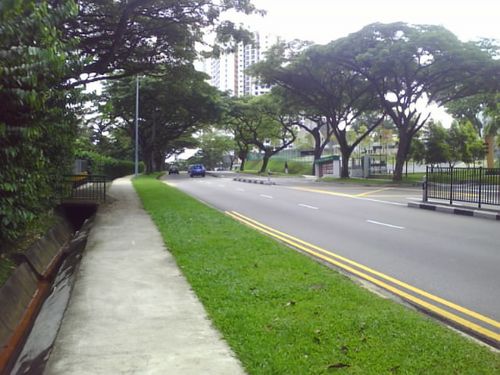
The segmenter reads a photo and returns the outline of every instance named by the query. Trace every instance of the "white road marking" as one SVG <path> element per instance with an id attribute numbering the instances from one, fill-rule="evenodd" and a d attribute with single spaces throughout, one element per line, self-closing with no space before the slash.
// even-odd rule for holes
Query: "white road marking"
<path id="1" fill-rule="evenodd" d="M 261 197 L 269 199 L 273 199 L 273 197 L 268 195 L 260 194 Z"/>
<path id="2" fill-rule="evenodd" d="M 400 226 L 393 225 L 376 221 L 370 220 L 366 220 L 367 222 L 378 225 L 385 226 L 392 228 L 399 229 L 405 229 L 404 227 Z"/>
<path id="3" fill-rule="evenodd" d="M 226 186 L 222 184 L 219 184 L 216 186 L 224 188 Z"/>
<path id="4" fill-rule="evenodd" d="M 402 203 L 387 201 L 375 199 L 360 197 L 353 197 L 351 198 L 356 199 L 370 201 L 374 202 L 387 204 L 401 206 L 407 206 L 407 204 L 406 203 Z"/>
<path id="5" fill-rule="evenodd" d="M 237 188 L 236 190 L 242 192 L 246 191 L 245 190 L 241 188 Z"/>
<path id="6" fill-rule="evenodd" d="M 320 208 L 313 206 L 312 206 L 305 204 L 298 204 L 299 206 L 311 209 L 317 210 Z"/>
<path id="7" fill-rule="evenodd" d="M 417 201 L 422 199 L 423 198 L 415 197 L 406 197 L 407 200 L 417 200 Z"/>

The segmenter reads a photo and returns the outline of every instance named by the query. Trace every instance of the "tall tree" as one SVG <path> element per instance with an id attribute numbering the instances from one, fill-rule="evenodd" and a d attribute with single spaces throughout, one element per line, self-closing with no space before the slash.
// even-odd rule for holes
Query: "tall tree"
<path id="1" fill-rule="evenodd" d="M 376 23 L 365 27 L 359 31 L 339 40 L 336 45 L 341 64 L 357 72 L 367 79 L 373 87 L 382 106 L 398 129 L 399 143 L 393 180 L 401 180 L 404 163 L 410 148 L 412 138 L 426 124 L 431 114 L 421 110 L 431 103 L 442 105 L 450 101 L 478 93 L 498 90 L 500 79 L 500 62 L 493 59 L 490 50 L 484 50 L 472 43 L 461 43 L 455 35 L 442 27 L 429 25 L 410 25 L 402 23 L 384 24 Z"/>
<path id="2" fill-rule="evenodd" d="M 257 97 L 248 97 L 230 100 L 230 108 L 227 113 L 225 121 L 228 127 L 233 133 L 241 154 L 248 153 L 252 145 L 263 153 L 263 163 L 261 167 L 260 173 L 264 173 L 267 169 L 268 162 L 271 157 L 292 144 L 296 138 L 296 133 L 294 127 L 298 124 L 298 119 L 293 113 L 289 113 L 285 107 L 281 105 L 280 99 L 271 94 L 268 94 Z M 244 168 L 245 154 L 242 160 L 241 171 Z"/>
<path id="3" fill-rule="evenodd" d="M 462 123 L 469 123 L 473 125 L 477 133 L 484 138 L 488 148 L 487 161 L 488 168 L 494 168 L 494 162 L 495 137 L 500 130 L 499 109 L 500 93 L 494 94 L 484 94 L 476 95 L 453 101 L 446 105 L 447 111 L 458 121 Z"/>
<path id="4" fill-rule="evenodd" d="M 252 147 L 252 139 L 251 135 L 247 130 L 247 123 L 251 118 L 250 106 L 248 104 L 248 98 L 225 98 L 223 116 L 221 121 L 222 123 L 222 128 L 230 133 L 233 137 L 236 147 L 236 152 L 237 156 L 240 160 L 240 171 L 245 171 L 245 164 L 249 153 Z"/>
<path id="5" fill-rule="evenodd" d="M 228 135 L 222 134 L 213 129 L 208 129 L 203 132 L 199 139 L 199 145 L 200 149 L 195 156 L 199 163 L 203 163 L 208 169 L 214 169 L 223 165 L 224 159 L 235 149 L 234 139 Z"/>
<path id="6" fill-rule="evenodd" d="M 365 78 L 355 70 L 341 66 L 338 60 L 338 49 L 335 41 L 325 46 L 310 46 L 303 53 L 293 54 L 289 58 L 278 48 L 272 50 L 268 60 L 258 64 L 254 69 L 254 73 L 260 76 L 268 83 L 282 87 L 306 113 L 313 113 L 328 125 L 327 130 L 327 138 L 329 130 L 334 135 L 339 145 L 342 156 L 341 177 L 349 177 L 349 159 L 356 146 L 381 123 L 384 117 L 383 113 L 372 123 L 368 124 L 366 131 L 359 135 L 353 142 L 349 142 L 347 134 L 354 121 L 365 112 L 376 110 L 378 106 L 373 88 Z M 315 139 L 317 149 L 323 149 L 325 144 L 318 136 L 320 130 L 315 130 L 312 134 Z"/>
<path id="7" fill-rule="evenodd" d="M 220 115 L 219 102 L 217 90 L 205 82 L 206 75 L 196 71 L 190 64 L 182 67 L 166 67 L 162 76 L 152 77 L 145 77 L 140 80 L 139 101 L 139 140 L 142 159 L 145 163 L 147 172 L 159 170 L 163 167 L 163 162 L 173 141 L 184 136 L 195 132 L 204 126 L 216 121 Z M 125 79 L 120 81 L 115 81 L 106 86 L 105 90 L 112 99 L 113 109 L 116 118 L 124 124 L 128 130 L 131 137 L 133 137 L 135 126 L 135 89 L 136 81 L 132 79 Z"/>
<path id="8" fill-rule="evenodd" d="M 312 140 L 313 154 L 312 174 L 315 175 L 315 162 L 321 158 L 325 148 L 332 138 L 334 134 L 331 122 L 327 121 L 325 116 L 321 116 L 315 108 L 309 107 L 293 96 L 293 92 L 280 86 L 275 86 L 272 91 L 278 96 L 282 98 L 281 100 L 286 103 L 287 107 L 294 108 L 294 111 L 300 115 L 301 119 L 297 124 L 299 128 L 309 134 Z"/>
<path id="9" fill-rule="evenodd" d="M 500 148 L 500 100 L 499 102 L 500 96 L 498 93 L 496 102 L 489 105 L 486 110 L 486 115 L 488 118 L 488 122 L 485 128 L 485 138 L 488 150 L 487 151 L 487 164 L 488 168 L 494 168 L 494 161 L 495 147 Z"/>
<path id="10" fill-rule="evenodd" d="M 450 167 L 455 166 L 457 162 L 463 162 L 467 164 L 475 163 L 475 161 L 482 159 L 485 153 L 483 147 L 483 143 L 481 139 L 470 122 L 454 122 L 449 129 L 444 128 L 441 123 L 435 123 L 431 121 L 424 129 L 424 135 L 422 145 L 420 141 L 416 142 L 413 152 L 417 159 L 423 157 L 427 163 L 448 163 Z M 423 149 L 417 150 L 423 146 Z"/>
<path id="11" fill-rule="evenodd" d="M 424 132 L 425 157 L 426 163 L 430 164 L 449 163 L 451 167 L 457 161 L 455 157 L 457 154 L 453 154 L 449 142 L 449 135 L 447 129 L 444 128 L 441 123 L 429 122 Z"/>

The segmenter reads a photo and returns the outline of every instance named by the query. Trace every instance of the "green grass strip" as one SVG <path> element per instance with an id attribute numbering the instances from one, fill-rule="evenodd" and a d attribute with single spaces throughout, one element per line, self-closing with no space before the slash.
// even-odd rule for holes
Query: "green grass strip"
<path id="1" fill-rule="evenodd" d="M 347 277 L 239 223 L 177 190 L 145 175 L 133 181 L 144 205 L 162 234 L 166 244 L 194 290 L 204 305 L 210 317 L 241 361 L 249 374 L 328 374 L 335 373 L 358 374 L 500 374 L 500 356 L 424 316 L 392 301 L 384 299 L 355 284 Z"/>

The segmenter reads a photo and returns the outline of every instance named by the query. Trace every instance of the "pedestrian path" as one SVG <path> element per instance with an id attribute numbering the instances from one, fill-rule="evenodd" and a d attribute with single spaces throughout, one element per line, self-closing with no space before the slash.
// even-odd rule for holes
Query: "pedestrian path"
<path id="1" fill-rule="evenodd" d="M 120 374 L 152 374 L 165 375 L 204 374 L 231 375 L 244 374 L 242 367 L 220 335 L 211 325 L 202 306 L 177 266 L 172 256 L 165 248 L 160 234 L 142 206 L 129 178 L 114 180 L 110 193 L 112 203 L 100 207 L 79 269 L 74 290 L 44 374 L 48 375 L 63 374 L 115 375 Z"/>

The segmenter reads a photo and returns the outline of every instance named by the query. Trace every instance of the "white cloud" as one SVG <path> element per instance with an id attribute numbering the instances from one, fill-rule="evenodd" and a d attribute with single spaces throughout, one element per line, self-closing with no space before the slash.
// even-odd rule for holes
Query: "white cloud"
<path id="1" fill-rule="evenodd" d="M 408 0 L 404 1 L 398 0 L 252 0 L 257 7 L 268 10 L 268 14 L 264 18 L 255 16 L 249 17 L 230 17 L 252 26 L 257 30 L 277 34 L 287 39 L 302 39 L 311 40 L 318 43 L 325 43 L 356 31 L 373 22 L 381 22 L 385 23 L 401 21 L 410 23 L 442 25 L 454 33 L 462 40 L 470 40 L 484 37 L 500 39 L 499 15 L 500 11 L 500 2 L 489 0 Z"/>

